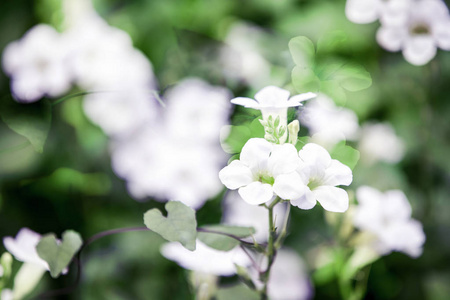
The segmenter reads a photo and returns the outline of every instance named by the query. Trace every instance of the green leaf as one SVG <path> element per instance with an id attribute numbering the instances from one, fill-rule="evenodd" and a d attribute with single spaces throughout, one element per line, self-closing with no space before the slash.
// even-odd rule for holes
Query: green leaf
<path id="1" fill-rule="evenodd" d="M 304 36 L 301 36 L 293 38 L 289 41 L 289 49 L 295 64 L 300 67 L 307 68 L 311 68 L 314 66 L 315 54 L 315 50 L 314 45 L 311 40 Z"/>
<path id="2" fill-rule="evenodd" d="M 43 99 L 37 102 L 29 104 L 19 104 L 10 97 L 4 97 L 0 103 L 0 112 L 1 118 L 7 125 L 12 130 L 28 139 L 35 151 L 41 154 L 50 128 L 52 116 L 50 103 L 47 99 Z"/>
<path id="3" fill-rule="evenodd" d="M 245 285 L 243 284 L 239 284 L 234 286 L 219 289 L 219 290 L 216 295 L 217 300 L 256 300 L 260 299 L 260 295 L 255 291 L 252 290 Z"/>
<path id="4" fill-rule="evenodd" d="M 346 279 L 352 279 L 358 272 L 358 271 L 379 259 L 380 258 L 380 254 L 376 252 L 373 248 L 366 246 L 361 247 L 357 247 L 356 249 L 344 267 L 342 272 L 342 277 Z"/>
<path id="5" fill-rule="evenodd" d="M 228 251 L 232 249 L 238 245 L 239 241 L 234 238 L 227 236 L 226 234 L 235 236 L 239 238 L 245 238 L 250 236 L 256 232 L 252 227 L 243 227 L 223 225 L 210 225 L 201 227 L 201 228 L 212 232 L 198 232 L 198 239 L 210 247 L 222 251 Z"/>
<path id="6" fill-rule="evenodd" d="M 347 102 L 347 94 L 345 90 L 341 87 L 337 81 L 327 80 L 329 81 L 322 81 L 321 83 L 321 87 L 320 92 L 330 97 L 336 104 L 341 106 L 345 106 Z"/>
<path id="7" fill-rule="evenodd" d="M 316 75 L 313 69 L 296 66 L 293 68 L 291 76 L 292 76 L 292 83 L 297 91 L 297 92 L 301 93 L 306 92 L 318 92 L 320 88 L 320 84 L 321 84 L 319 79 Z"/>
<path id="8" fill-rule="evenodd" d="M 356 63 L 352 62 L 348 62 L 340 60 L 326 60 L 321 65 L 321 69 L 319 77 L 323 80 L 331 80 L 335 81 L 343 88 L 349 91 L 353 92 L 362 90 L 367 88 L 371 86 L 372 80 L 369 72 L 366 71 L 364 67 Z"/>
<path id="9" fill-rule="evenodd" d="M 333 31 L 325 33 L 321 38 L 320 37 L 317 43 L 317 52 L 321 54 L 325 53 L 336 52 L 336 51 L 346 47 L 348 44 L 348 36 L 344 31 L 338 30 Z"/>
<path id="10" fill-rule="evenodd" d="M 230 132 L 228 136 L 223 143 L 222 146 L 225 152 L 233 154 L 235 153 L 239 153 L 245 144 L 252 136 L 251 130 L 246 126 L 231 126 Z"/>
<path id="11" fill-rule="evenodd" d="M 342 141 L 337 144 L 334 147 L 330 153 L 331 157 L 334 159 L 338 160 L 352 169 L 355 167 L 360 157 L 360 155 L 359 151 L 347 145 L 345 141 Z"/>
<path id="12" fill-rule="evenodd" d="M 74 256 L 78 251 L 81 247 L 83 242 L 79 234 L 72 230 L 66 230 L 62 235 L 62 240 L 59 244 L 54 234 L 50 234 L 43 236 L 39 242 L 36 247 L 37 252 L 40 257 L 47 262 L 50 268 L 50 273 L 53 278 L 57 278 L 61 273 L 70 263 Z"/>
<path id="13" fill-rule="evenodd" d="M 195 213 L 193 209 L 178 201 L 169 201 L 165 206 L 167 213 L 167 217 L 164 217 L 158 209 L 151 209 L 144 214 L 144 223 L 149 229 L 157 233 L 167 240 L 174 242 L 176 241 L 181 243 L 185 248 L 192 251 L 196 249 L 196 241 L 197 233 L 196 229 L 197 225 Z"/>

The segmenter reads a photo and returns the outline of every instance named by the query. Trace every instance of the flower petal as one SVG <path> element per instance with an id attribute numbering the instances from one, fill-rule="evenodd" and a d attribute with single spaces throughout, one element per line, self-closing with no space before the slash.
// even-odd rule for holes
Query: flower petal
<path id="1" fill-rule="evenodd" d="M 239 188 L 238 192 L 241 197 L 248 203 L 254 205 L 258 205 L 266 202 L 272 199 L 273 195 L 273 190 L 272 186 L 268 184 L 264 184 L 260 182 L 252 182 L 252 183 L 244 187 Z"/>
<path id="2" fill-rule="evenodd" d="M 300 161 L 297 152 L 296 148 L 291 144 L 285 144 L 279 145 L 274 146 L 273 150 L 268 160 L 268 168 L 271 172 L 273 176 L 277 176 L 281 174 L 291 173 L 291 172 L 295 171 L 298 166 Z"/>
<path id="3" fill-rule="evenodd" d="M 325 185 L 334 186 L 343 185 L 347 186 L 351 184 L 353 178 L 352 174 L 352 170 L 347 166 L 337 160 L 333 159 L 332 160 L 330 165 L 325 171 L 325 176 L 323 184 Z"/>
<path id="4" fill-rule="evenodd" d="M 303 147 L 299 152 L 299 157 L 305 164 L 314 166 L 318 169 L 325 169 L 331 164 L 331 159 L 330 155 L 325 148 L 313 143 L 309 143 Z"/>
<path id="5" fill-rule="evenodd" d="M 295 199 L 290 201 L 292 205 L 293 205 L 300 208 L 301 209 L 308 210 L 313 208 L 316 204 L 316 200 L 314 194 L 308 189 L 306 189 L 305 193 L 299 198 Z"/>
<path id="6" fill-rule="evenodd" d="M 450 51 L 450 20 L 443 22 L 439 22 L 433 25 L 433 34 L 436 41 L 436 42 L 441 49 L 448 51 Z"/>
<path id="7" fill-rule="evenodd" d="M 288 100 L 289 107 L 297 106 L 301 105 L 301 102 L 312 99 L 313 98 L 317 96 L 315 93 L 309 92 L 307 93 L 300 94 L 292 97 Z"/>
<path id="8" fill-rule="evenodd" d="M 348 195 L 346 191 L 340 188 L 329 186 L 320 186 L 312 191 L 316 199 L 322 206 L 326 210 L 333 212 L 344 212 L 348 209 L 349 205 L 349 200 Z"/>
<path id="9" fill-rule="evenodd" d="M 219 177 L 223 184 L 228 188 L 233 190 L 246 185 L 253 182 L 252 173 L 248 167 L 239 160 L 234 160 L 229 165 L 222 169 L 219 173 Z"/>
<path id="10" fill-rule="evenodd" d="M 231 102 L 236 105 L 240 105 L 249 108 L 253 108 L 258 109 L 259 107 L 259 106 L 258 102 L 253 99 L 245 97 L 239 97 L 232 99 Z"/>
<path id="11" fill-rule="evenodd" d="M 259 103 L 262 107 L 286 107 L 288 98 L 289 98 L 290 92 L 288 91 L 275 86 L 267 86 L 259 91 L 259 92 L 255 94 L 255 98 Z"/>
<path id="12" fill-rule="evenodd" d="M 273 187 L 274 192 L 281 198 L 287 200 L 297 199 L 301 197 L 306 193 L 307 187 L 304 183 L 301 178 L 297 172 L 293 172 L 289 174 L 283 174 L 276 177 Z"/>
<path id="13" fill-rule="evenodd" d="M 413 37 L 406 41 L 403 51 L 403 55 L 406 60 L 410 63 L 414 65 L 419 65 L 417 66 L 423 65 L 427 63 L 436 55 L 437 49 L 432 36 L 428 35 L 417 36 Z"/>
<path id="14" fill-rule="evenodd" d="M 259 138 L 253 138 L 248 140 L 246 144 L 243 147 L 240 156 L 240 161 L 245 164 L 253 170 L 257 169 L 266 168 L 269 157 L 273 149 L 273 145 L 265 139 Z"/>
<path id="15" fill-rule="evenodd" d="M 407 37 L 407 30 L 403 27 L 393 27 L 381 26 L 376 33 L 376 37 L 378 44 L 387 50 L 393 52 L 401 50 L 402 46 L 404 42 Z"/>
<path id="16" fill-rule="evenodd" d="M 375 0 L 347 0 L 346 4 L 345 11 L 347 17 L 351 22 L 361 24 L 370 23 L 376 21 L 378 17 L 379 1 Z"/>

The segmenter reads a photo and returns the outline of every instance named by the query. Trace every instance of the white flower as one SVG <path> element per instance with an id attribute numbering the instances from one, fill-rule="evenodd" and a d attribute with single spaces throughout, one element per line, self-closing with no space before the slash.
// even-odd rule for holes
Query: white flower
<path id="1" fill-rule="evenodd" d="M 270 115 L 275 120 L 278 116 L 280 119 L 280 123 L 279 127 L 283 127 L 286 128 L 287 124 L 287 111 L 289 107 L 294 107 L 301 106 L 303 101 L 308 100 L 315 97 L 316 95 L 310 92 L 294 96 L 289 98 L 291 92 L 274 86 L 267 86 L 255 94 L 255 99 L 243 97 L 238 97 L 231 100 L 231 103 L 249 108 L 257 109 L 261 111 L 262 115 L 264 121 L 268 121 Z M 287 131 L 286 131 L 281 142 L 282 145 L 287 137 Z"/>
<path id="2" fill-rule="evenodd" d="M 425 237 L 421 223 L 411 218 L 411 207 L 406 197 L 402 191 L 398 190 L 391 190 L 383 193 L 373 188 L 367 186 L 363 186 L 357 189 L 357 199 L 359 203 L 355 210 L 354 221 L 355 226 L 374 235 L 376 239 L 373 244 L 376 251 L 383 255 L 396 251 L 404 252 L 412 257 L 417 257 L 421 255 Z"/>
<path id="3" fill-rule="evenodd" d="M 225 197 L 223 203 L 223 208 L 222 223 L 230 225 L 248 227 L 253 227 L 256 231 L 248 241 L 253 241 L 253 237 L 258 243 L 263 243 L 267 242 L 269 233 L 268 210 L 263 207 L 249 204 L 244 201 L 243 200 L 236 191 L 229 191 Z M 280 203 L 274 206 L 273 211 L 275 223 L 275 227 L 279 230 L 281 230 L 286 216 L 286 207 L 285 203 Z"/>
<path id="4" fill-rule="evenodd" d="M 53 97 L 59 96 L 69 90 L 71 86 L 72 76 L 71 71 L 67 64 L 68 45 L 66 40 L 53 28 L 47 25 L 40 24 L 35 26 L 24 35 L 21 40 L 10 43 L 4 50 L 2 59 L 4 72 L 12 77 L 11 86 L 12 94 L 18 101 L 25 102 L 34 102 L 46 95 Z"/>
<path id="5" fill-rule="evenodd" d="M 398 163 L 403 157 L 405 149 L 403 141 L 399 139 L 391 125 L 387 123 L 367 123 L 362 128 L 361 135 L 358 146 L 358 150 L 360 151 L 362 159 L 366 160 L 368 163 L 372 163 L 378 160 L 390 163 Z"/>
<path id="6" fill-rule="evenodd" d="M 229 90 L 225 88 L 211 85 L 202 80 L 194 78 L 190 78 L 182 81 L 167 91 L 163 96 L 167 100 L 165 110 L 166 126 L 169 133 L 177 139 L 187 139 L 194 142 L 209 143 L 219 145 L 219 141 L 220 131 L 223 126 L 229 123 L 230 108 L 231 108 L 229 101 L 231 94 Z"/>
<path id="7" fill-rule="evenodd" d="M 300 162 L 296 172 L 288 174 L 282 174 L 275 179 L 274 190 L 282 199 L 290 199 L 291 204 L 302 209 L 312 209 L 318 200 L 324 209 L 333 212 L 343 212 L 347 210 L 349 203 L 348 193 L 344 190 L 335 186 L 340 185 L 349 185 L 352 181 L 352 172 L 349 167 L 336 160 L 331 158 L 328 152 L 322 147 L 316 144 L 310 143 L 302 148 L 299 152 Z"/>
<path id="8" fill-rule="evenodd" d="M 41 235 L 27 228 L 22 228 L 17 234 L 15 238 L 9 237 L 4 237 L 3 242 L 6 249 L 18 260 L 27 263 L 32 263 L 41 266 L 44 270 L 49 270 L 48 263 L 41 258 L 39 256 L 36 250 L 36 247 L 39 242 L 41 238 Z"/>
<path id="9" fill-rule="evenodd" d="M 439 0 L 419 0 L 411 3 L 408 7 L 406 20 L 400 24 L 382 23 L 382 27 L 380 27 L 377 33 L 377 42 L 384 48 L 389 51 L 397 51 L 402 50 L 403 55 L 408 62 L 414 65 L 423 65 L 429 62 L 436 54 L 438 47 L 446 51 L 450 50 L 450 18 L 448 9 L 443 1 Z"/>
<path id="10" fill-rule="evenodd" d="M 240 160 L 234 160 L 226 167 L 221 170 L 219 174 L 219 178 L 226 187 L 233 190 L 237 188 L 241 197 L 248 203 L 254 205 L 258 205 L 271 200 L 274 195 L 274 191 L 272 186 L 277 177 L 294 171 L 299 163 L 296 149 L 292 144 L 276 145 L 272 144 L 264 139 L 258 138 L 252 138 L 243 146 L 240 156 Z"/>
<path id="11" fill-rule="evenodd" d="M 335 144 L 342 140 L 352 140 L 356 138 L 359 128 L 357 115 L 352 110 L 341 107 L 337 107 L 330 98 L 322 94 L 321 94 L 316 99 L 309 101 L 301 113 L 299 119 L 302 125 L 306 126 L 312 136 L 312 141 L 321 145 L 328 149 L 332 148 Z"/>
<path id="12" fill-rule="evenodd" d="M 383 22 L 395 25 L 403 22 L 407 17 L 407 10 L 412 1 L 410 0 L 347 0 L 345 12 L 347 17 L 351 22 L 363 24 L 373 22 L 379 19 Z"/>
<path id="13" fill-rule="evenodd" d="M 201 241 L 197 240 L 196 243 L 196 250 L 192 251 L 187 250 L 180 244 L 176 242 L 167 243 L 162 246 L 161 251 L 162 255 L 168 259 L 173 260 L 182 267 L 189 270 L 210 274 L 221 276 L 233 276 L 236 272 L 235 264 L 242 266 L 248 266 L 251 262 L 244 252 L 239 246 L 229 251 L 222 251 L 216 250 L 205 245 Z"/>

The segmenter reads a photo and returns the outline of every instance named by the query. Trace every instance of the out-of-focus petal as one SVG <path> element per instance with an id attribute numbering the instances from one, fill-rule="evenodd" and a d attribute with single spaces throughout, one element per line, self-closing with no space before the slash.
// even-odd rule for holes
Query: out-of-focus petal
<path id="1" fill-rule="evenodd" d="M 438 22 L 434 24 L 433 29 L 433 34 L 437 44 L 441 49 L 448 51 L 450 51 L 450 20 L 449 20 L 445 22 Z"/>
<path id="2" fill-rule="evenodd" d="M 238 160 L 234 160 L 226 167 L 222 169 L 219 173 L 219 177 L 222 182 L 227 188 L 232 189 L 236 189 L 243 186 L 247 185 L 253 181 L 252 173 L 248 167 Z"/>
<path id="3" fill-rule="evenodd" d="M 364 24 L 373 22 L 377 20 L 378 16 L 378 12 L 380 4 L 380 0 L 347 0 L 345 11 L 347 18 L 352 22 L 360 24 Z"/>
<path id="4" fill-rule="evenodd" d="M 241 197 L 248 203 L 253 205 L 257 205 L 262 204 L 272 199 L 273 195 L 273 190 L 272 186 L 268 184 L 264 184 L 260 182 L 253 182 L 248 185 L 244 187 L 239 188 L 238 192 Z"/>
<path id="5" fill-rule="evenodd" d="M 348 208 L 349 204 L 349 200 L 348 195 L 346 191 L 340 188 L 329 186 L 320 186 L 312 191 L 315 196 L 317 201 L 321 204 L 324 209 L 333 212 L 345 212 Z"/>
<path id="6" fill-rule="evenodd" d="M 410 38 L 405 42 L 403 51 L 403 55 L 408 62 L 414 65 L 419 65 L 417 66 L 423 65 L 429 62 L 436 55 L 437 49 L 434 41 L 432 35 L 422 35 L 416 36 Z"/>
<path id="7" fill-rule="evenodd" d="M 385 49 L 389 51 L 393 52 L 401 50 L 404 42 L 407 37 L 407 29 L 403 27 L 391 27 L 383 26 L 378 29 L 376 36 L 377 42 Z"/>

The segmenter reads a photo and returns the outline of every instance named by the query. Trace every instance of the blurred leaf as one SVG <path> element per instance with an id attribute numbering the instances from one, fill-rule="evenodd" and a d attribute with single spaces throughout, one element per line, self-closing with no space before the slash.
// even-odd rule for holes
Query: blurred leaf
<path id="1" fill-rule="evenodd" d="M 13 260 L 12 255 L 8 252 L 4 252 L 0 258 L 0 264 L 3 270 L 2 279 L 6 279 L 7 280 L 11 274 L 12 268 L 12 264 Z M 0 285 L 0 289 L 1 291 L 1 287 Z"/>
<path id="2" fill-rule="evenodd" d="M 320 79 L 316 75 L 313 69 L 309 68 L 305 68 L 297 66 L 295 66 L 292 71 L 292 82 L 295 88 L 299 93 L 308 92 L 318 92 L 320 89 Z"/>
<path id="3" fill-rule="evenodd" d="M 187 249 L 191 251 L 196 250 L 196 245 L 195 243 L 197 235 L 197 231 L 196 230 L 197 224 L 194 210 L 182 203 L 177 201 L 169 201 L 165 206 L 167 213 L 167 217 L 164 217 L 160 211 L 155 208 L 148 211 L 144 214 L 144 223 L 149 229 L 161 235 L 165 239 L 173 242 L 178 241 Z"/>
<path id="4" fill-rule="evenodd" d="M 351 279 L 356 275 L 358 271 L 377 260 L 381 256 L 371 247 L 357 247 L 355 251 L 349 259 L 343 268 L 341 276 L 346 280 Z"/>
<path id="5" fill-rule="evenodd" d="M 242 238 L 248 237 L 255 233 L 254 228 L 248 227 L 244 227 L 221 225 L 211 225 L 207 226 L 203 226 L 200 228 L 215 232 L 199 232 L 198 237 L 201 241 L 210 247 L 222 251 L 228 251 L 232 249 L 238 245 L 239 241 L 235 239 L 223 234 L 233 235 L 237 237 Z"/>
<path id="6" fill-rule="evenodd" d="M 365 89 L 371 86 L 372 82 L 370 73 L 366 71 L 364 67 L 356 63 L 348 62 L 339 67 L 339 68 L 327 76 L 328 79 L 336 80 L 340 86 L 349 91 L 353 92 Z"/>
<path id="7" fill-rule="evenodd" d="M 217 300 L 256 300 L 260 299 L 260 295 L 255 291 L 252 290 L 243 284 L 239 284 L 231 287 L 218 289 L 219 290 L 216 295 Z"/>
<path id="8" fill-rule="evenodd" d="M 42 153 L 45 142 L 50 128 L 52 116 L 51 105 L 47 99 L 43 99 L 37 102 L 29 104 L 19 104 L 10 97 L 4 97 L 0 104 L 0 114 L 2 119 L 8 126 L 12 130 L 28 139 L 36 152 Z"/>
<path id="9" fill-rule="evenodd" d="M 347 34 L 343 31 L 339 30 L 335 30 L 335 31 L 326 32 L 322 37 L 320 37 L 317 43 L 317 52 L 323 54 L 321 53 L 325 53 L 334 52 L 343 48 L 347 47 L 348 43 L 348 38 Z"/>
<path id="10" fill-rule="evenodd" d="M 289 49 L 294 62 L 298 67 L 305 68 L 311 68 L 314 66 L 315 54 L 315 49 L 314 45 L 311 40 L 304 36 L 301 36 L 293 38 L 289 41 Z"/>
<path id="11" fill-rule="evenodd" d="M 344 89 L 340 86 L 338 82 L 336 81 L 328 80 L 330 81 L 322 81 L 321 84 L 320 92 L 330 97 L 336 104 L 341 106 L 345 106 L 347 101 L 347 95 Z"/>
<path id="12" fill-rule="evenodd" d="M 50 268 L 50 273 L 53 278 L 57 278 L 61 273 L 70 263 L 75 254 L 76 254 L 82 245 L 82 240 L 79 234 L 72 230 L 66 230 L 62 235 L 62 240 L 60 243 L 56 240 L 56 236 L 54 234 L 50 234 L 43 236 L 37 245 L 36 248 L 38 255 L 47 262 Z"/>
<path id="13" fill-rule="evenodd" d="M 332 281 L 336 278 L 335 265 L 332 263 L 330 263 L 325 265 L 314 271 L 313 275 L 312 276 L 314 283 L 314 284 L 318 286 L 326 284 Z"/>
<path id="14" fill-rule="evenodd" d="M 345 141 L 342 141 L 337 144 L 334 147 L 330 153 L 330 154 L 332 158 L 337 160 L 351 168 L 353 171 L 353 169 L 356 165 L 360 157 L 360 155 L 359 151 L 347 145 Z"/>

